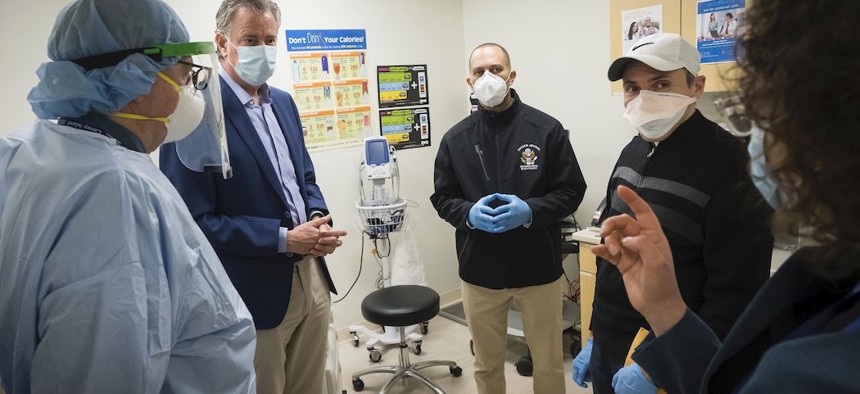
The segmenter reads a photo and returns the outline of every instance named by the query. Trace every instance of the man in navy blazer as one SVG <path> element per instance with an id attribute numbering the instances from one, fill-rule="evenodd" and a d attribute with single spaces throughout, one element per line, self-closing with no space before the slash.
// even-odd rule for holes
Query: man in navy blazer
<path id="1" fill-rule="evenodd" d="M 195 219 L 214 247 L 234 285 L 251 311 L 257 330 L 257 350 L 254 362 L 258 393 L 322 393 L 325 358 L 325 345 L 330 317 L 330 292 L 336 291 L 323 258 L 337 248 L 346 232 L 332 229 L 325 201 L 315 179 L 314 167 L 305 146 L 298 112 L 291 95 L 264 83 L 274 71 L 280 12 L 276 4 L 269 0 L 224 0 L 216 17 L 216 36 L 221 66 L 219 70 L 226 130 L 233 176 L 226 181 L 217 173 L 196 173 L 183 166 L 173 146 L 161 148 L 160 163 L 162 170 L 178 189 Z"/>

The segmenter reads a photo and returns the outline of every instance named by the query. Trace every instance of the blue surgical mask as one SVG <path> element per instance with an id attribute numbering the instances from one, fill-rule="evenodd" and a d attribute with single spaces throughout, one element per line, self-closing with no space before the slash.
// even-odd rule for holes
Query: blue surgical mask
<path id="1" fill-rule="evenodd" d="M 276 64 L 277 50 L 276 46 L 263 45 L 253 46 L 241 46 L 237 47 L 228 40 L 228 43 L 238 50 L 238 64 L 232 64 L 239 77 L 249 84 L 255 86 L 259 86 L 265 83 L 272 75 L 275 69 Z"/>
<path id="2" fill-rule="evenodd" d="M 751 166 L 750 171 L 752 180 L 755 186 L 759 191 L 770 206 L 775 209 L 779 209 L 783 205 L 782 194 L 779 185 L 773 177 L 771 169 L 768 167 L 764 152 L 764 131 L 754 125 L 748 146 L 748 150 L 751 160 Z"/>

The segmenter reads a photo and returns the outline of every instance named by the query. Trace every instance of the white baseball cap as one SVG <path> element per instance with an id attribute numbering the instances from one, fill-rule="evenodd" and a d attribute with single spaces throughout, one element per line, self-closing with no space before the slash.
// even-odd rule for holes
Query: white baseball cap
<path id="1" fill-rule="evenodd" d="M 698 76 L 701 56 L 697 49 L 686 41 L 680 35 L 673 33 L 661 33 L 644 37 L 635 43 L 628 53 L 614 61 L 609 68 L 608 75 L 610 81 L 615 81 L 621 79 L 624 70 L 631 60 L 637 60 L 657 70 L 664 71 L 671 71 L 683 68 L 690 72 L 693 76 Z"/>

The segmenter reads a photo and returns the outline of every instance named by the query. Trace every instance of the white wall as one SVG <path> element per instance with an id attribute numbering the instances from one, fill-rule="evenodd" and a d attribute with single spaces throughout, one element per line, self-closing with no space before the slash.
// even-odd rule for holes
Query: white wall
<path id="1" fill-rule="evenodd" d="M 7 1 L 0 2 L 0 35 L 5 38 L 2 72 L 0 72 L 0 90 L 3 98 L 0 104 L 0 119 L 3 119 L 3 125 L 0 129 L 0 137 L 4 136 L 16 129 L 23 127 L 36 118 L 25 98 L 29 91 L 38 81 L 35 71 L 41 63 L 47 60 L 47 41 L 57 13 L 68 2 L 59 0 L 46 0 L 25 2 Z"/>
<path id="2" fill-rule="evenodd" d="M 572 143 L 589 187 L 577 216 L 581 223 L 589 221 L 593 210 L 603 197 L 608 176 L 621 148 L 634 135 L 621 116 L 621 98 L 610 96 L 606 73 L 609 62 L 608 5 L 604 0 L 544 0 L 537 2 L 506 0 L 435 0 L 293 1 L 279 0 L 283 13 L 283 28 L 360 28 L 367 29 L 369 70 L 378 64 L 428 64 L 431 104 L 432 147 L 399 151 L 403 196 L 421 205 L 409 211 L 426 269 L 428 284 L 442 294 L 459 288 L 452 227 L 438 218 L 428 199 L 432 191 L 432 169 L 438 143 L 445 131 L 467 114 L 467 60 L 473 46 L 491 40 L 507 47 L 518 75 L 515 86 L 525 102 L 558 118 L 571 132 Z M 0 7 L 0 36 L 6 37 L 3 71 L 0 82 L 4 97 L 0 115 L 4 122 L 0 137 L 34 119 L 25 97 L 37 80 L 34 70 L 47 59 L 45 45 L 56 15 L 67 0 L 46 0 L 35 2 L 1 2 Z M 320 185 L 336 220 L 336 226 L 350 231 L 343 247 L 328 259 L 336 284 L 343 293 L 357 274 L 361 241 L 354 204 L 357 197 L 357 164 L 361 153 L 357 147 L 312 153 Z M 169 0 L 185 22 L 193 40 L 212 40 L 218 0 L 194 1 Z M 362 297 L 373 289 L 378 268 L 370 255 L 366 254 L 362 276 L 350 297 L 335 306 L 335 323 L 338 328 L 362 320 L 359 307 Z M 282 66 L 269 82 L 287 90 L 290 85 L 290 70 Z M 287 64 L 287 54 L 281 50 L 279 64 Z"/>

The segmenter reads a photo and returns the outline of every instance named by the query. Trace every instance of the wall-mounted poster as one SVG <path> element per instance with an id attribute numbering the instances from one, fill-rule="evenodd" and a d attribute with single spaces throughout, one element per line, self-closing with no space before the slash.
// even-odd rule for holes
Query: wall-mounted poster
<path id="1" fill-rule="evenodd" d="M 379 111 L 382 135 L 388 140 L 389 144 L 400 150 L 405 149 L 427 146 L 431 145 L 430 134 L 430 119 L 428 107 L 418 107 L 409 109 L 392 109 Z"/>
<path id="2" fill-rule="evenodd" d="M 367 75 L 365 30 L 286 30 L 288 53 L 292 69 L 293 93 L 302 121 L 307 149 L 312 150 L 358 145 L 366 137 L 370 136 L 370 122 L 371 114 Z"/>
<path id="3" fill-rule="evenodd" d="M 697 5 L 697 48 L 701 54 L 701 60 L 702 64 L 734 61 L 734 54 L 736 39 L 745 29 L 745 0 L 711 0 L 707 1 L 699 1 Z"/>
<path id="4" fill-rule="evenodd" d="M 427 69 L 427 65 L 395 65 L 391 66 L 377 66 L 377 77 L 379 92 L 379 108 L 386 108 L 421 105 L 425 105 L 429 103 L 429 95 Z"/>
<path id="5" fill-rule="evenodd" d="M 663 17 L 663 12 L 662 5 L 656 5 L 647 7 L 625 10 L 622 11 L 622 53 L 626 54 L 635 44 L 640 38 L 660 33 Z"/>

